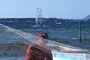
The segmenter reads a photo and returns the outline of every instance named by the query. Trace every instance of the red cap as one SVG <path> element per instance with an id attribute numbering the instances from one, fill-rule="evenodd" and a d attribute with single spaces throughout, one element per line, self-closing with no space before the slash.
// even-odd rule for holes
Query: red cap
<path id="1" fill-rule="evenodd" d="M 47 33 L 42 32 L 37 36 L 40 38 L 48 39 L 48 37 Z"/>

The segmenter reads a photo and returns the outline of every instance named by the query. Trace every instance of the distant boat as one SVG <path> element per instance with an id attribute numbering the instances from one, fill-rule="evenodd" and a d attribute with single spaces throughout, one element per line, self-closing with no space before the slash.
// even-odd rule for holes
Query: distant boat
<path id="1" fill-rule="evenodd" d="M 55 23 L 58 24 L 62 24 L 60 21 L 59 23 Z"/>
<path id="2" fill-rule="evenodd" d="M 12 21 L 7 21 L 10 22 L 14 22 Z"/>
<path id="3" fill-rule="evenodd" d="M 45 27 L 45 25 L 43 25 L 43 21 L 41 9 L 39 8 L 37 8 L 36 12 L 36 16 L 35 23 L 37 23 L 33 26 L 36 27 Z"/>

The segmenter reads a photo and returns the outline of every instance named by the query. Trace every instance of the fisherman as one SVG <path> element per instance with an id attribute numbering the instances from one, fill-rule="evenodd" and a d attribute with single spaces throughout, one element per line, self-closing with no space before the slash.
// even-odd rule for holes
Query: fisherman
<path id="1" fill-rule="evenodd" d="M 33 45 L 29 45 L 29 46 L 26 53 L 26 60 L 53 60 L 51 50 L 49 49 L 48 48 L 46 45 L 48 43 L 47 38 L 48 40 L 48 34 L 43 32 L 41 32 L 38 36 L 39 40 L 37 41 L 39 42 Z"/>

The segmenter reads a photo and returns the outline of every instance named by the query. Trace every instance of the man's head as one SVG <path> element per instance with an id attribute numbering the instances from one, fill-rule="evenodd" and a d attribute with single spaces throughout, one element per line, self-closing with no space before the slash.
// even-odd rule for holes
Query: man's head
<path id="1" fill-rule="evenodd" d="M 38 38 L 48 39 L 48 34 L 43 32 L 41 32 L 38 36 Z"/>
<path id="2" fill-rule="evenodd" d="M 48 43 L 47 38 L 48 40 L 48 34 L 44 32 L 41 32 L 38 36 L 39 40 L 39 43 L 43 44 L 47 44 Z"/>

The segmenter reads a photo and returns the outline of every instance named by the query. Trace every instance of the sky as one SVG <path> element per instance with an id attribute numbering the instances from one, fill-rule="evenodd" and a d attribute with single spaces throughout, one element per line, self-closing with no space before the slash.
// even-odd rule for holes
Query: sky
<path id="1" fill-rule="evenodd" d="M 90 14 L 90 0 L 0 0 L 0 18 L 35 18 L 36 16 L 36 10 L 37 8 L 41 8 L 42 12 L 42 16 L 45 18 L 56 18 L 71 19 L 81 19 L 85 17 Z"/>

